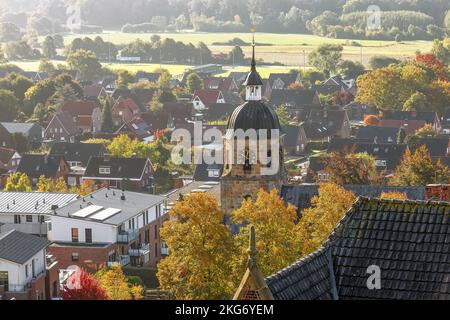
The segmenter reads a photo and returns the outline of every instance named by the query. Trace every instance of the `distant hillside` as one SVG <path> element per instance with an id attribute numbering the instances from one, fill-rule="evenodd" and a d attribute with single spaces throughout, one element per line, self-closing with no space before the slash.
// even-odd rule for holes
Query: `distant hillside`
<path id="1" fill-rule="evenodd" d="M 81 10 L 83 24 L 100 26 L 106 28 L 121 29 L 125 32 L 133 32 L 174 31 L 184 29 L 192 29 L 209 32 L 246 32 L 254 25 L 259 31 L 278 33 L 307 33 L 338 38 L 407 40 L 412 39 L 430 39 L 439 38 L 450 32 L 450 0 L 275 0 L 218 0 L 214 1 L 192 0 L 143 0 L 139 1 L 119 0 L 83 0 Z M 67 19 L 66 6 L 72 0 L 1 0 L 2 15 L 1 21 L 14 23 L 23 28 L 28 25 L 35 29 L 40 35 L 57 30 L 64 30 Z M 378 28 L 367 30 L 367 21 L 374 18 L 367 11 L 369 7 L 375 5 L 381 9 L 381 23 Z"/>

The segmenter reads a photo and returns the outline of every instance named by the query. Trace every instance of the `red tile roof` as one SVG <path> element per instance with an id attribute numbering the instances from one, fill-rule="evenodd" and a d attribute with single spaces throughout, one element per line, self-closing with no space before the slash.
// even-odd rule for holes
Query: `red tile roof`
<path id="1" fill-rule="evenodd" d="M 96 102 L 90 101 L 67 101 L 69 102 L 65 102 L 61 109 L 62 112 L 67 112 L 74 117 L 83 116 L 90 116 L 92 115 L 94 110 L 97 106 Z"/>
<path id="2" fill-rule="evenodd" d="M 195 100 L 196 96 L 197 97 L 207 106 L 217 103 L 217 101 L 221 92 L 220 90 L 212 90 L 202 89 L 204 90 L 199 90 L 195 91 L 193 96 Z"/>
<path id="3" fill-rule="evenodd" d="M 127 109 L 128 110 L 132 113 L 140 113 L 140 109 L 139 107 L 134 100 L 130 98 L 125 99 L 121 98 L 120 97 L 114 106 L 113 109 L 118 110 L 123 110 Z"/>

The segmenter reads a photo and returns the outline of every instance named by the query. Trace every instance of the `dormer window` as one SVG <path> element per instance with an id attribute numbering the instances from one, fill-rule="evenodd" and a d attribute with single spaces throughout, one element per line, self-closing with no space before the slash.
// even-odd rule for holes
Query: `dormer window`
<path id="1" fill-rule="evenodd" d="M 109 167 L 99 167 L 99 174 L 110 174 L 111 172 L 111 168 Z"/>

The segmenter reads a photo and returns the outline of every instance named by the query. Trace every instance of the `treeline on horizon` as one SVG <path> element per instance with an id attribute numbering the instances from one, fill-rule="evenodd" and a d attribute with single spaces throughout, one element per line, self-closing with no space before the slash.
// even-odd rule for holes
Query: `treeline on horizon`
<path id="1" fill-rule="evenodd" d="M 81 11 L 85 32 L 98 32 L 104 29 L 114 29 L 132 33 L 166 31 L 177 31 L 187 29 L 209 32 L 248 32 L 250 27 L 256 27 L 258 31 L 278 33 L 306 33 L 337 38 L 374 39 L 379 40 L 424 40 L 440 38 L 450 31 L 450 1 L 446 0 L 278 0 L 149 0 L 136 1 L 116 0 L 84 0 L 82 4 Z M 0 21 L 4 23 L 12 23 L 23 32 L 32 30 L 41 36 L 65 31 L 67 3 L 71 0 L 29 0 L 25 6 L 23 0 L 4 0 L 0 7 L 2 13 Z M 372 5 L 380 6 L 382 13 L 381 28 L 377 30 L 368 30 L 367 25 L 368 14 L 367 9 Z"/>

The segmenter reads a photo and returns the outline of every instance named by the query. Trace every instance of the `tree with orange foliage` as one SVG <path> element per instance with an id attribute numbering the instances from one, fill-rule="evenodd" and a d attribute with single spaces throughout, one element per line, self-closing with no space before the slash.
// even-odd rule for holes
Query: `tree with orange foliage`
<path id="1" fill-rule="evenodd" d="M 241 208 L 234 211 L 232 215 L 232 219 L 234 223 L 241 226 L 238 234 L 236 237 L 237 244 L 241 251 L 236 257 L 236 268 L 234 274 L 241 276 L 245 270 L 247 258 L 248 240 L 251 226 L 255 227 L 257 235 L 258 264 L 263 275 L 268 276 L 279 270 L 291 264 L 301 257 L 301 253 L 299 241 L 296 231 L 296 224 L 298 220 L 296 209 L 292 204 L 286 205 L 276 189 L 272 190 L 270 193 L 261 189 L 258 193 L 255 200 L 249 199 L 243 201 Z"/>
<path id="2" fill-rule="evenodd" d="M 401 192 L 395 191 L 392 191 L 388 192 L 384 192 L 380 195 L 380 199 L 389 200 L 407 200 L 408 198 L 406 194 Z"/>
<path id="3" fill-rule="evenodd" d="M 380 123 L 380 121 L 378 117 L 374 115 L 368 115 L 364 118 L 364 122 L 365 126 L 378 126 Z"/>
<path id="4" fill-rule="evenodd" d="M 228 228 L 223 223 L 226 214 L 221 209 L 217 200 L 212 194 L 191 194 L 185 196 L 177 202 L 169 213 L 170 220 L 165 222 L 161 230 L 161 238 L 166 242 L 171 254 L 159 263 L 157 275 L 161 288 L 170 291 L 171 295 L 177 299 L 197 300 L 212 299 L 228 299 L 235 288 L 233 283 L 232 262 L 236 252 L 232 236 Z"/>
<path id="5" fill-rule="evenodd" d="M 309 254 L 315 251 L 321 247 L 344 216 L 346 212 L 350 209 L 356 200 L 356 196 L 351 192 L 336 184 L 332 183 L 322 183 L 319 187 L 319 195 L 311 198 L 311 208 L 305 209 L 302 213 L 302 217 L 297 227 L 297 232 L 303 255 Z"/>
<path id="6" fill-rule="evenodd" d="M 418 54 L 414 60 L 418 63 L 422 63 L 426 66 L 434 71 L 439 80 L 448 80 L 448 73 L 445 66 L 443 62 L 440 61 L 434 53 L 427 53 L 423 54 Z"/>
<path id="7" fill-rule="evenodd" d="M 108 300 L 108 296 L 106 292 L 100 285 L 99 281 L 93 278 L 93 276 L 82 269 L 80 269 L 70 276 L 63 288 L 61 294 L 62 300 Z"/>
<path id="8" fill-rule="evenodd" d="M 288 86 L 288 90 L 294 90 L 303 89 L 304 87 L 301 83 L 295 82 L 296 83 L 292 83 Z"/>

